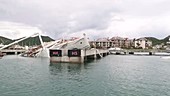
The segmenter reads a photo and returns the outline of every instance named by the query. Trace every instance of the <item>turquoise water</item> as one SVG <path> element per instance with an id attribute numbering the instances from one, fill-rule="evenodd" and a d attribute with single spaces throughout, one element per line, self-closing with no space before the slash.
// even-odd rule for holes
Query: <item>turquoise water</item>
<path id="1" fill-rule="evenodd" d="M 0 59 L 0 96 L 170 96 L 170 60 L 166 60 L 162 59 L 158 56 L 120 56 L 110 55 L 101 59 L 83 64 L 64 64 L 66 63 L 58 64 L 50 64 L 49 59 L 45 58 L 26 58 L 18 56 L 6 56 Z"/>

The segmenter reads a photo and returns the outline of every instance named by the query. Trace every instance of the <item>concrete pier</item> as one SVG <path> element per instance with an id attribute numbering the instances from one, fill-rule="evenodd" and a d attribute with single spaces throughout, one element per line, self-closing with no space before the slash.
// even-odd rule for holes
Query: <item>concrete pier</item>
<path id="1" fill-rule="evenodd" d="M 80 50 L 81 49 L 67 50 L 63 49 L 59 50 L 54 49 L 50 49 L 50 61 L 53 62 L 61 62 L 65 63 L 63 62 L 70 63 L 83 63 L 89 60 L 98 59 L 96 58 L 101 58 L 109 54 L 109 51 L 108 50 L 100 49 L 96 49 Z"/>

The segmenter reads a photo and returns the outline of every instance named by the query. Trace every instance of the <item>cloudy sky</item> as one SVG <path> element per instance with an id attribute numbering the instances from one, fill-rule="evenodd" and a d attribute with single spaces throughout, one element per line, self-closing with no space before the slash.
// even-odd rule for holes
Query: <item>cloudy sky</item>
<path id="1" fill-rule="evenodd" d="M 36 32 L 40 32 L 44 35 L 48 35 L 53 38 L 56 39 L 71 36 L 80 36 L 84 33 L 86 33 L 88 37 L 93 38 L 107 37 L 120 36 L 124 37 L 135 38 L 147 36 L 153 36 L 159 38 L 163 38 L 170 34 L 170 0 L 0 0 L 0 35 L 8 37 L 13 39 L 32 34 Z"/>

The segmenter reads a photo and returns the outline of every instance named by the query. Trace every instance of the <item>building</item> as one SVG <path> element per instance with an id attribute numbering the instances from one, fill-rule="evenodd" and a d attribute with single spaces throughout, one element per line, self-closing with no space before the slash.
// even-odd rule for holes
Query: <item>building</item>
<path id="1" fill-rule="evenodd" d="M 99 38 L 99 39 L 92 41 L 90 41 L 90 43 L 93 47 L 100 48 L 109 48 L 113 46 L 111 40 L 108 38 Z"/>
<path id="2" fill-rule="evenodd" d="M 133 40 L 127 38 L 117 37 L 113 37 L 109 40 L 111 40 L 113 44 L 113 47 L 128 48 L 131 48 L 133 41 Z"/>
<path id="3" fill-rule="evenodd" d="M 129 38 L 115 37 L 110 38 L 112 39 L 106 38 L 100 38 L 96 40 L 92 41 L 90 41 L 90 43 L 91 45 L 96 47 L 97 48 L 111 48 L 115 47 L 126 48 L 131 48 L 132 44 L 133 44 L 133 40 L 127 39 Z"/>
<path id="4" fill-rule="evenodd" d="M 115 47 L 124 48 L 131 48 L 144 49 L 148 49 L 152 48 L 152 41 L 149 40 L 145 38 L 133 39 L 124 38 L 120 37 L 116 36 L 118 37 L 112 37 L 111 39 L 107 38 L 100 38 L 96 40 L 92 41 L 90 41 L 90 43 L 93 47 L 100 48 L 111 48 Z"/>
<path id="5" fill-rule="evenodd" d="M 152 41 L 147 40 L 149 39 L 144 38 L 140 38 L 138 39 L 134 39 L 134 46 L 135 48 L 148 49 L 152 47 Z"/>
<path id="6" fill-rule="evenodd" d="M 165 49 L 170 50 L 170 37 L 168 42 L 166 42 L 166 44 L 167 48 Z"/>

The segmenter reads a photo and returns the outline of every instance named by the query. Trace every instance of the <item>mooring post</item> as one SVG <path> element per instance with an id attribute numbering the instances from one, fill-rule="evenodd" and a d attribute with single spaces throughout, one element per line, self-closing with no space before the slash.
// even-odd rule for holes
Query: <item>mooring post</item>
<path id="1" fill-rule="evenodd" d="M 95 60 L 97 57 L 97 51 L 95 47 L 94 58 Z"/>
<path id="2" fill-rule="evenodd" d="M 87 61 L 86 50 L 85 48 L 84 53 L 84 60 Z"/>

